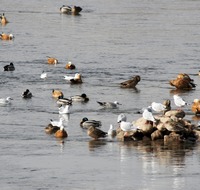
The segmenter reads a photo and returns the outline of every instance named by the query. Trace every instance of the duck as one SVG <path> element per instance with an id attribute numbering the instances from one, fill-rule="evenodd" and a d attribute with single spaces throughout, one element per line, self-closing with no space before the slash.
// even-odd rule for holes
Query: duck
<path id="1" fill-rule="evenodd" d="M 136 77 L 132 77 L 132 79 L 125 81 L 121 83 L 120 84 L 121 87 L 124 88 L 135 88 L 138 83 L 141 79 L 142 78 L 138 75 L 134 76 Z"/>
<path id="2" fill-rule="evenodd" d="M 67 69 L 72 70 L 76 69 L 76 66 L 70 62 L 68 62 L 65 67 Z"/>
<path id="3" fill-rule="evenodd" d="M 14 71 L 15 69 L 14 64 L 12 62 L 8 65 L 4 66 L 4 71 Z"/>
<path id="4" fill-rule="evenodd" d="M 178 74 L 176 79 L 172 80 L 169 81 L 170 85 L 176 87 L 178 89 L 184 89 L 188 90 L 193 89 L 196 87 L 196 84 L 194 84 L 194 80 L 190 78 L 188 74 L 184 73 L 180 73 Z"/>
<path id="5" fill-rule="evenodd" d="M 45 128 L 45 132 L 48 134 L 52 134 L 59 130 L 61 128 L 59 127 L 51 125 L 53 124 L 48 124 L 47 128 L 46 126 Z"/>
<path id="6" fill-rule="evenodd" d="M 8 20 L 6 18 L 4 12 L 1 16 L 0 14 L 0 21 L 2 25 L 6 25 L 8 22 Z"/>
<path id="7" fill-rule="evenodd" d="M 59 96 L 57 102 L 55 102 L 59 105 L 72 105 L 72 99 L 64 98 L 63 96 Z"/>
<path id="8" fill-rule="evenodd" d="M 68 136 L 68 134 L 66 130 L 65 130 L 63 125 L 59 127 L 61 128 L 55 132 L 54 136 L 57 138 L 67 138 Z"/>
<path id="9" fill-rule="evenodd" d="M 96 127 L 101 127 L 102 123 L 101 125 L 101 121 L 94 120 L 90 120 L 86 117 L 85 117 L 81 120 L 80 125 L 81 127 L 85 129 L 87 129 L 91 126 Z"/>
<path id="10" fill-rule="evenodd" d="M 164 114 L 168 111 L 172 110 L 171 109 L 171 101 L 168 99 L 163 101 L 163 105 L 166 107 L 164 111 Z"/>
<path id="11" fill-rule="evenodd" d="M 56 65 L 58 62 L 58 60 L 56 58 L 52 57 L 48 57 L 47 62 L 48 64 L 52 64 Z"/>
<path id="12" fill-rule="evenodd" d="M 105 138 L 107 136 L 107 132 L 105 132 L 101 130 L 100 129 L 93 126 L 90 126 L 87 131 L 88 136 L 89 136 L 95 139 L 96 140 L 100 138 Z"/>
<path id="13" fill-rule="evenodd" d="M 200 113 L 200 99 L 194 99 L 193 103 L 191 107 L 192 112 L 196 114 L 194 115 L 199 115 Z"/>
<path id="14" fill-rule="evenodd" d="M 3 105 L 11 104 L 11 100 L 14 100 L 10 97 L 6 97 L 8 98 L 0 98 L 0 104 Z"/>
<path id="15" fill-rule="evenodd" d="M 70 99 L 74 102 L 88 102 L 89 100 L 89 99 L 85 93 L 84 93 L 80 95 L 75 95 L 70 97 Z"/>
<path id="16" fill-rule="evenodd" d="M 175 105 L 178 107 L 182 107 L 186 105 L 188 105 L 188 103 L 182 99 L 183 98 L 176 94 L 174 95 L 173 96 Z"/>
<path id="17" fill-rule="evenodd" d="M 13 34 L 9 34 L 3 33 L 1 34 L 0 35 L 0 39 L 3 40 L 13 40 L 14 39 L 14 35 Z"/>
<path id="18" fill-rule="evenodd" d="M 81 74 L 77 73 L 73 76 L 66 76 L 68 75 L 64 76 L 64 79 L 68 81 L 72 84 L 81 84 L 82 82 L 82 78 Z"/>
<path id="19" fill-rule="evenodd" d="M 79 14 L 82 10 L 82 8 L 78 6 L 73 6 L 73 7 L 65 5 L 64 4 L 61 8 L 60 6 L 60 12 L 62 13 L 75 15 L 79 15 Z"/>
<path id="20" fill-rule="evenodd" d="M 117 101 L 111 102 L 103 102 L 97 101 L 98 104 L 104 108 L 112 109 L 117 108 L 118 105 L 122 105 Z"/>
<path id="21" fill-rule="evenodd" d="M 30 89 L 26 89 L 26 91 L 22 93 L 22 97 L 27 99 L 32 97 L 32 93 L 28 90 Z"/>
<path id="22" fill-rule="evenodd" d="M 57 90 L 53 89 L 52 91 L 52 95 L 54 98 L 63 97 L 64 96 L 62 91 L 61 90 Z"/>

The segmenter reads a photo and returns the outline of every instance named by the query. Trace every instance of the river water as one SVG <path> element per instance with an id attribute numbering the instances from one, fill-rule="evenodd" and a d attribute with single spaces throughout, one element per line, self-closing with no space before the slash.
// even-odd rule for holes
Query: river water
<path id="1" fill-rule="evenodd" d="M 0 98 L 9 96 L 14 98 L 10 106 L 0 106 L 0 182 L 2 190 L 85 189 L 109 189 L 168 190 L 198 189 L 200 174 L 200 144 L 177 147 L 165 147 L 160 143 L 154 142 L 146 144 L 141 142 L 118 142 L 117 139 L 93 141 L 79 125 L 81 119 L 85 117 L 102 121 L 102 130 L 107 131 L 111 123 L 116 127 L 118 114 L 125 113 L 129 121 L 135 120 L 142 116 L 138 112 L 144 107 L 148 106 L 152 101 L 161 102 L 166 99 L 171 99 L 176 90 L 170 86 L 168 81 L 175 78 L 178 73 L 184 72 L 189 74 L 194 80 L 197 85 L 195 90 L 184 92 L 179 92 L 184 99 L 191 103 L 195 98 L 199 98 L 200 88 L 200 79 L 198 75 L 200 58 L 200 0 L 143 0 L 139 1 L 133 0 L 96 0 L 68 1 L 68 5 L 76 5 L 84 8 L 80 16 L 76 16 L 60 14 L 59 9 L 66 1 L 40 0 L 1 0 L 0 13 L 4 13 L 10 22 L 5 26 L 1 26 L 1 32 L 12 33 L 16 38 L 12 41 L 0 41 L 0 63 L 1 67 L 0 84 Z M 62 142 L 45 133 L 44 129 L 49 123 L 49 119 L 58 120 L 59 116 L 56 102 L 51 95 L 52 89 L 61 89 L 66 97 L 86 93 L 90 99 L 86 104 L 74 103 L 70 114 L 64 116 L 68 123 L 67 129 L 69 136 Z M 141 75 L 141 80 L 135 89 L 120 89 L 119 84 L 135 75 Z M 83 77 L 83 85 L 71 85 L 63 79 L 63 75 L 73 75 L 79 71 Z M 121 103 L 118 109 L 110 110 L 102 110 L 96 101 L 116 101 Z M 196 124 L 199 119 L 193 115 L 190 106 L 183 108 L 187 113 L 186 117 Z M 47 56 L 57 57 L 59 63 L 55 66 L 46 64 Z M 23 100 L 21 95 L 28 88 L 33 94 L 32 100 Z M 10 63 L 14 63 L 16 70 L 12 72 L 4 72 L 2 67 Z M 72 61 L 76 66 L 77 70 L 68 70 L 64 68 L 68 61 Z M 39 78 L 43 70 L 48 72 L 48 77 L 45 81 Z M 175 108 L 173 101 L 171 106 Z"/>

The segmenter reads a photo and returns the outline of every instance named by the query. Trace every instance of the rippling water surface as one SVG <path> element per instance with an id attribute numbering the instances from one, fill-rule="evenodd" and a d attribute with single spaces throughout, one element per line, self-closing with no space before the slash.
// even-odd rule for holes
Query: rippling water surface
<path id="1" fill-rule="evenodd" d="M 125 143 L 115 140 L 111 141 L 107 140 L 93 141 L 79 125 L 80 120 L 85 117 L 102 121 L 102 129 L 107 131 L 111 122 L 115 127 L 118 114 L 124 112 L 130 122 L 142 116 L 136 112 L 149 105 L 153 101 L 161 102 L 166 99 L 171 99 L 176 90 L 169 86 L 168 81 L 176 77 L 179 72 L 189 73 L 197 85 L 196 89 L 188 92 L 182 92 L 181 96 L 189 102 L 199 97 L 200 89 L 199 67 L 200 43 L 200 0 L 144 0 L 140 1 L 132 0 L 111 0 L 107 1 L 97 0 L 68 1 L 69 5 L 77 5 L 83 8 L 80 16 L 73 16 L 60 14 L 59 9 L 66 1 L 28 0 L 1 0 L 0 13 L 4 12 L 10 22 L 5 26 L 0 26 L 2 32 L 14 34 L 15 38 L 13 41 L 0 41 L 0 64 L 2 68 L 0 78 L 0 97 L 10 96 L 14 99 L 11 105 L 0 107 L 0 169 L 1 174 L 0 183 L 3 190 L 18 189 L 22 190 L 29 189 L 137 189 L 145 190 L 172 189 L 198 189 L 200 173 L 200 144 L 180 147 L 165 147 L 156 142 L 149 144 L 138 142 Z M 55 100 L 51 95 L 52 89 L 61 89 L 66 97 L 78 94 L 86 93 L 91 100 L 85 104 L 74 103 L 70 115 L 65 115 L 69 122 L 67 129 L 69 136 L 63 143 L 44 133 L 44 129 L 48 124 L 50 119 L 57 120 L 59 116 Z M 141 75 L 141 80 L 135 89 L 120 89 L 119 83 L 135 75 Z M 80 72 L 83 76 L 83 84 L 72 86 L 63 79 L 63 75 L 71 75 Z M 116 110 L 102 110 L 95 101 L 114 101 L 116 100 L 123 104 Z M 21 93 L 28 88 L 35 96 L 29 100 L 22 100 Z M 3 66 L 13 61 L 16 68 L 15 72 L 3 72 Z M 47 56 L 55 56 L 59 61 L 56 67 L 46 63 Z M 190 107 L 186 107 L 187 117 L 195 123 L 199 120 L 191 112 Z M 68 61 L 72 61 L 78 69 L 74 71 L 63 69 Z M 48 77 L 45 81 L 39 78 L 43 70 L 48 72 Z"/>

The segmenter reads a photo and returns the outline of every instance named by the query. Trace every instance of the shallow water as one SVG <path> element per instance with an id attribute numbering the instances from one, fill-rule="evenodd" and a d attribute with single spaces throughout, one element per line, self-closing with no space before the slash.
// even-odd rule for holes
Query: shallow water
<path id="1" fill-rule="evenodd" d="M 163 1 L 159 0 L 127 1 L 112 0 L 108 1 L 86 0 L 79 2 L 68 1 L 69 5 L 75 4 L 81 6 L 83 10 L 80 16 L 61 15 L 58 8 L 66 2 L 41 0 L 14 0 L 1 0 L 0 13 L 5 13 L 10 23 L 5 26 L 0 26 L 2 32 L 13 33 L 16 38 L 12 41 L 0 41 L 0 64 L 2 68 L 0 79 L 0 97 L 10 96 L 14 98 L 10 106 L 0 106 L 0 143 L 1 189 L 7 190 L 12 189 L 109 189 L 139 189 L 143 190 L 152 189 L 197 189 L 200 175 L 200 144 L 180 147 L 166 147 L 157 142 L 146 144 L 139 142 L 123 143 L 116 140 L 107 140 L 93 141 L 79 125 L 80 120 L 85 117 L 102 121 L 102 129 L 106 131 L 111 123 L 116 126 L 117 115 L 124 112 L 130 122 L 142 116 L 136 113 L 153 101 L 162 102 L 166 99 L 171 99 L 176 90 L 169 85 L 168 81 L 176 77 L 179 72 L 189 73 L 197 85 L 196 89 L 188 92 L 180 92 L 182 97 L 190 102 L 199 97 L 200 78 L 197 74 L 199 70 L 200 34 L 200 26 L 199 22 L 200 14 L 200 0 L 175 0 Z M 85 104 L 74 103 L 71 110 L 71 114 L 65 116 L 69 123 L 67 129 L 69 136 L 63 143 L 44 133 L 44 129 L 48 124 L 50 119 L 57 120 L 59 116 L 55 100 L 51 96 L 52 89 L 61 89 L 66 97 L 78 94 L 86 93 L 91 100 Z M 120 89 L 118 84 L 134 75 L 141 75 L 141 80 L 135 89 Z M 74 86 L 67 83 L 62 77 L 67 74 L 71 75 L 79 71 L 83 76 L 83 84 Z M 123 104 L 117 110 L 102 110 L 95 101 L 114 101 L 116 100 Z M 34 97 L 30 100 L 23 100 L 20 94 L 28 88 L 32 92 Z M 16 68 L 15 72 L 3 72 L 3 66 L 13 61 Z M 59 62 L 56 67 L 46 63 L 47 56 L 55 56 Z M 186 107 L 187 118 L 196 123 L 200 120 L 191 113 L 190 107 Z M 78 69 L 74 71 L 63 69 L 68 61 L 72 61 Z M 40 79 L 40 75 L 44 69 L 48 74 L 48 78 L 44 80 Z"/>

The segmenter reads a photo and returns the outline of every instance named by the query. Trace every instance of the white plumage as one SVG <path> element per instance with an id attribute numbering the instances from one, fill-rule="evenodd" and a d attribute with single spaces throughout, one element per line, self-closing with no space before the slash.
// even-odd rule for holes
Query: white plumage
<path id="1" fill-rule="evenodd" d="M 184 105 L 188 105 L 187 104 L 180 96 L 176 95 L 174 95 L 173 98 L 174 98 L 174 102 L 177 107 L 183 107 Z"/>
<path id="2" fill-rule="evenodd" d="M 144 108 L 143 110 L 143 114 L 142 115 L 144 119 L 149 121 L 156 122 L 156 121 L 152 113 L 152 111 L 151 107 L 147 107 L 149 108 Z"/>
<path id="3" fill-rule="evenodd" d="M 157 112 L 161 112 L 165 110 L 166 108 L 166 106 L 160 103 L 154 102 L 152 102 L 151 106 L 153 110 Z"/>

